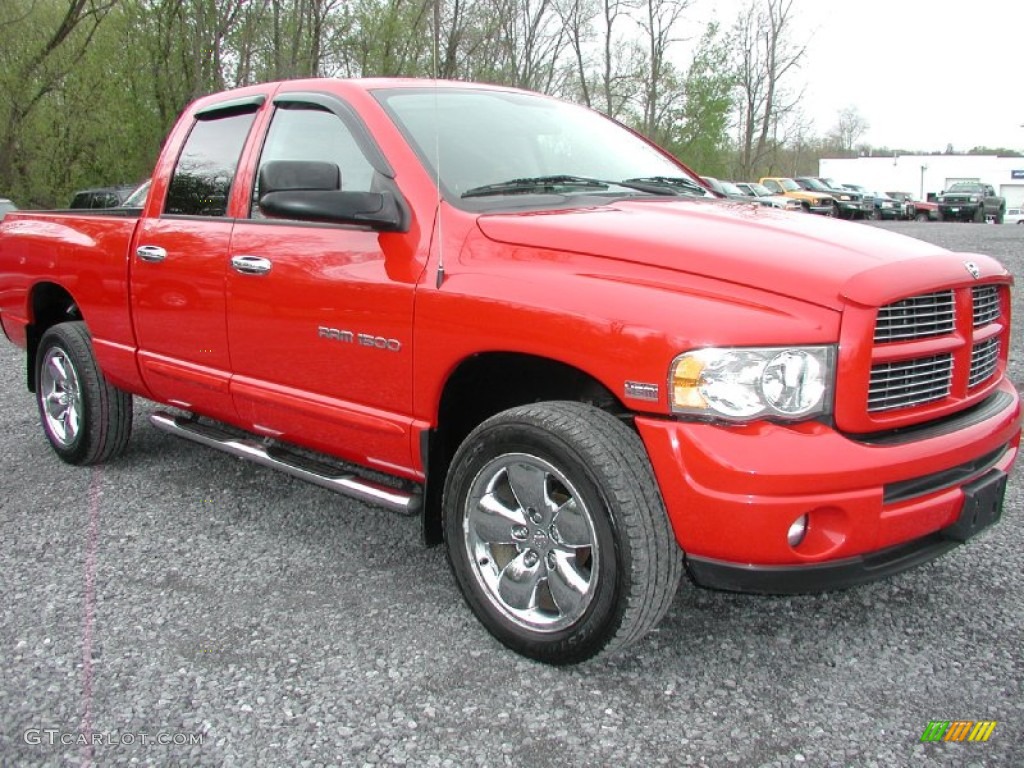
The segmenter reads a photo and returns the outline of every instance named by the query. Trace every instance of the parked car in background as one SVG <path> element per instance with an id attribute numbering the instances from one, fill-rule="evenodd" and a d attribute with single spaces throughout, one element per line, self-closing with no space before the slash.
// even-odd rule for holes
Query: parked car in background
<path id="1" fill-rule="evenodd" d="M 903 207 L 902 202 L 888 195 L 886 192 L 872 192 L 873 204 L 873 209 L 871 213 L 871 218 L 878 220 L 895 220 L 903 218 Z"/>
<path id="2" fill-rule="evenodd" d="M 766 187 L 775 194 L 779 194 L 798 200 L 806 211 L 828 216 L 833 216 L 835 212 L 835 200 L 830 194 L 808 191 L 801 188 L 792 178 L 784 177 L 764 177 L 758 182 Z"/>
<path id="3" fill-rule="evenodd" d="M 152 181 L 152 179 L 148 179 L 138 186 L 120 205 L 120 207 L 131 208 L 142 208 L 145 204 Z"/>
<path id="4" fill-rule="evenodd" d="M 841 218 L 854 219 L 861 219 L 870 215 L 872 209 L 864 202 L 864 197 L 861 193 L 835 186 L 818 177 L 802 176 L 793 179 L 803 189 L 813 192 L 817 192 L 831 195 L 835 202 L 835 215 Z"/>
<path id="5" fill-rule="evenodd" d="M 712 190 L 726 198 L 740 200 L 746 202 L 751 202 L 748 196 L 734 184 L 732 182 L 722 181 L 714 177 L 702 176 L 701 178 Z"/>
<path id="6" fill-rule="evenodd" d="M 918 201 L 914 199 L 912 194 L 907 192 L 897 192 L 891 191 L 885 193 L 889 196 L 901 202 L 903 211 L 903 218 L 909 220 L 923 221 L 938 220 L 938 207 L 936 203 Z"/>
<path id="7" fill-rule="evenodd" d="M 755 198 L 764 205 L 780 209 L 803 212 L 804 208 L 800 201 L 790 197 L 776 194 L 762 184 L 751 182 L 735 182 L 736 187 L 746 195 Z"/>
<path id="8" fill-rule="evenodd" d="M 937 197 L 938 213 L 940 221 L 971 221 L 983 224 L 989 217 L 994 218 L 996 223 L 1003 223 L 1006 211 L 1006 199 L 997 195 L 992 185 L 978 182 L 957 182 Z"/>
<path id="9" fill-rule="evenodd" d="M 102 209 L 118 207 L 136 190 L 136 186 L 121 185 L 109 187 L 86 189 L 75 192 L 69 205 L 69 209 Z"/>
<path id="10" fill-rule="evenodd" d="M 1019 225 L 1024 224 L 1024 208 L 1016 207 L 1012 208 L 1009 208 L 1004 216 L 1004 223 L 1016 224 Z"/>
<path id="11" fill-rule="evenodd" d="M 874 210 L 874 193 L 862 185 L 856 184 L 849 184 L 843 183 L 839 188 L 845 189 L 860 193 L 862 195 L 864 204 L 869 213 Z"/>
<path id="12" fill-rule="evenodd" d="M 2 220 L 8 212 L 14 211 L 18 210 L 17 206 L 9 199 L 5 198 L 0 198 L 0 220 Z"/>

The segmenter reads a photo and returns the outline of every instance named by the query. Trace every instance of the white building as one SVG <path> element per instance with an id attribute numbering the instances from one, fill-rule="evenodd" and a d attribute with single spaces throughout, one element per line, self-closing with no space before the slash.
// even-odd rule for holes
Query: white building
<path id="1" fill-rule="evenodd" d="M 901 155 L 896 157 L 863 157 L 847 159 L 820 159 L 819 164 L 819 175 L 839 182 L 860 184 L 871 190 L 884 192 L 895 191 L 911 193 L 916 199 L 925 200 L 929 193 L 938 194 L 958 181 L 976 181 L 992 184 L 999 194 L 1007 199 L 1007 207 L 1019 207 L 1024 201 L 1024 157 L 1007 157 L 984 155 Z"/>

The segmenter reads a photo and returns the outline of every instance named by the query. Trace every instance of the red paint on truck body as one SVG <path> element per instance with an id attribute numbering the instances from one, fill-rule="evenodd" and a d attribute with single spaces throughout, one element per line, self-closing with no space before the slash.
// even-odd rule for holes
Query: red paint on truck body
<path id="1" fill-rule="evenodd" d="M 1002 450 L 990 466 L 1009 469 L 1021 436 L 1018 396 L 1005 378 L 1011 277 L 999 263 L 984 256 L 959 254 L 869 227 L 719 200 L 643 199 L 556 210 L 473 212 L 442 201 L 429 171 L 373 94 L 380 89 L 424 87 L 418 82 L 309 80 L 259 86 L 201 99 L 182 116 L 158 161 L 148 202 L 139 217 L 11 212 L 0 230 L 0 318 L 9 339 L 24 346 L 33 322 L 33 292 L 46 283 L 70 294 L 89 328 L 105 374 L 123 389 L 420 482 L 426 476 L 421 434 L 437 427 L 443 388 L 461 364 L 487 353 L 516 353 L 560 362 L 602 384 L 632 416 L 648 452 L 679 544 L 689 554 L 742 565 L 813 564 L 869 553 L 935 532 L 955 521 L 964 497 L 957 482 L 892 504 L 884 500 L 886 488 L 942 473 Z M 358 118 L 393 170 L 408 221 L 401 232 L 250 218 L 257 165 L 277 98 L 313 93 L 339 100 Z M 674 357 L 697 347 L 838 345 L 834 411 L 825 419 L 788 425 L 761 421 L 740 425 L 685 420 L 671 414 L 667 375 Z M 260 97 L 223 217 L 168 215 L 163 204 L 183 145 L 204 109 Z M 952 354 L 963 371 L 974 347 L 990 339 L 1002 340 L 994 375 L 973 386 L 959 373 L 947 398 L 920 406 L 872 413 L 866 404 L 872 365 L 933 354 Z M 950 336 L 881 346 L 871 339 L 878 308 L 920 294 L 951 290 L 966 317 L 974 285 L 996 286 L 999 315 L 980 330 L 962 319 Z M 985 419 L 904 439 L 871 439 L 952 419 L 999 396 L 1004 406 Z M 802 549 L 787 545 L 786 530 L 802 514 L 809 514 L 816 538 Z M 234 255 L 272 259 L 272 272 L 256 278 L 231 269 Z M 623 388 L 628 380 L 658 385 L 657 400 L 628 399 Z M 136 258 L 139 245 L 159 245 L 169 256 L 159 264 Z M 963 267 L 968 260 L 980 271 L 976 280 Z M 444 277 L 438 287 L 439 254 L 443 253 Z"/>

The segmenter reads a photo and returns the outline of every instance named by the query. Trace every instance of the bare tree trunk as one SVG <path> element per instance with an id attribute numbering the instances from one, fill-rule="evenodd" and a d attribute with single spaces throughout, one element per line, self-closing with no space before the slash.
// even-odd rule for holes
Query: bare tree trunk
<path id="1" fill-rule="evenodd" d="M 751 0 L 734 25 L 739 51 L 739 85 L 742 97 L 740 164 L 739 175 L 752 178 L 770 154 L 770 140 L 780 121 L 795 106 L 795 100 L 785 101 L 783 80 L 789 72 L 798 67 L 806 52 L 806 44 L 794 45 L 789 38 L 793 0 Z"/>

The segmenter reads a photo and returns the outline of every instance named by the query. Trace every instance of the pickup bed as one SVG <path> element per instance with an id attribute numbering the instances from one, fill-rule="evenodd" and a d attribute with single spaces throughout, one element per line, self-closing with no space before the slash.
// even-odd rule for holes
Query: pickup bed
<path id="1" fill-rule="evenodd" d="M 625 647 L 656 625 L 671 603 L 683 573 L 700 586 L 770 593 L 810 592 L 860 583 L 903 570 L 946 552 L 996 521 L 1020 437 L 1019 397 L 1006 377 L 1011 277 L 993 258 L 955 253 L 886 231 L 716 199 L 674 158 L 595 112 L 534 94 L 496 87 L 403 80 L 305 80 L 261 85 L 202 98 L 185 111 L 165 143 L 143 208 L 78 213 L 11 212 L 0 226 L 0 321 L 7 338 L 25 349 L 27 387 L 35 394 L 44 434 L 58 457 L 78 466 L 109 460 L 124 452 L 132 429 L 132 395 L 158 402 L 151 424 L 173 434 L 420 519 L 427 543 L 443 543 L 465 600 L 489 632 L 519 653 L 551 663 L 573 663 Z"/>

